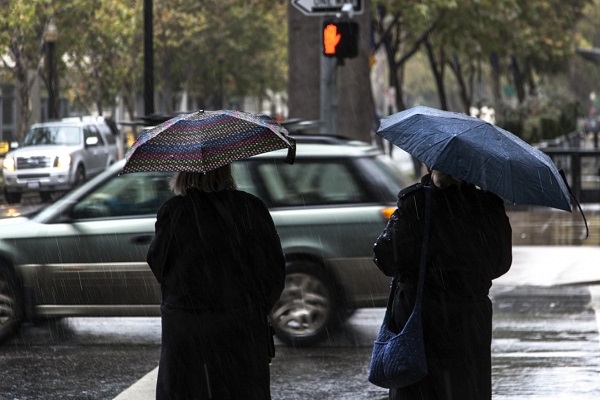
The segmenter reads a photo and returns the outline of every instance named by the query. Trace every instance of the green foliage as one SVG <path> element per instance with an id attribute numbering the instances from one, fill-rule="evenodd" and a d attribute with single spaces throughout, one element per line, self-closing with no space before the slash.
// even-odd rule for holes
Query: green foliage
<path id="1" fill-rule="evenodd" d="M 442 80 L 442 88 L 438 87 L 439 103 L 446 104 L 444 79 L 448 76 L 443 67 L 448 66 L 456 80 L 464 110 L 473 100 L 476 75 L 489 70 L 485 67 L 491 54 L 496 54 L 500 63 L 498 71 L 501 75 L 497 78 L 490 75 L 481 78 L 493 83 L 492 87 L 501 87 L 500 79 L 515 84 L 521 99 L 527 95 L 525 84 L 530 85 L 529 92 L 534 92 L 535 78 L 560 73 L 567 70 L 568 62 L 574 55 L 574 43 L 577 38 L 575 27 L 577 21 L 581 19 L 585 5 L 599 0 L 543 0 L 538 1 L 520 0 L 497 1 L 493 0 L 456 0 L 452 1 L 432 0 L 411 1 L 372 0 L 374 9 L 384 7 L 389 16 L 388 21 L 397 21 L 398 28 L 394 30 L 394 62 L 390 62 L 390 68 L 401 76 L 407 57 L 414 57 L 405 50 L 422 45 L 423 29 L 429 29 L 426 35 L 431 53 L 430 70 Z M 511 61 L 514 57 L 521 73 L 513 75 Z M 500 108 L 498 91 L 493 91 L 495 107 Z M 403 85 L 411 78 L 407 75 L 405 82 L 399 80 L 398 85 Z M 404 87 L 397 87 L 397 92 L 402 93 Z M 513 116 L 507 115 L 506 120 L 513 120 Z"/>
<path id="2" fill-rule="evenodd" d="M 582 110 L 580 104 L 572 98 L 556 93 L 552 93 L 545 96 L 529 100 L 517 108 L 508 107 L 499 111 L 502 117 L 497 121 L 497 125 L 513 133 L 529 143 L 535 143 L 552 140 L 570 133 L 577 129 L 577 119 L 582 116 Z"/>
<path id="3" fill-rule="evenodd" d="M 287 71 L 287 39 L 286 4 L 269 0 L 153 0 L 153 11 L 155 86 L 167 96 L 165 103 L 171 107 L 178 91 L 188 89 L 196 98 L 209 99 L 220 90 L 221 81 L 227 96 L 262 95 L 266 89 L 281 90 L 286 87 Z M 54 19 L 59 31 L 57 45 L 60 94 L 67 97 L 79 108 L 87 112 L 104 110 L 114 106 L 118 95 L 133 99 L 143 93 L 143 0 L 29 0 L 25 1 L 8 1 L 0 16 L 0 48 L 9 49 L 7 57 L 3 57 L 14 79 L 18 71 L 11 65 L 14 60 L 24 71 L 37 70 L 45 81 L 42 32 L 49 20 Z"/>

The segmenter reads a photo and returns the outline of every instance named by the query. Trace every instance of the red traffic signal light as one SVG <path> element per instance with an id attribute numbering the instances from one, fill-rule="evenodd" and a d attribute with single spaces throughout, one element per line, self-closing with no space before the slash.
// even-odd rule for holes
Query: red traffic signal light
<path id="1" fill-rule="evenodd" d="M 358 23 L 351 21 L 340 21 L 330 20 L 323 23 L 323 34 L 322 38 L 323 48 L 323 54 L 328 57 L 347 58 L 355 58 L 358 54 L 358 47 L 359 27 Z"/>

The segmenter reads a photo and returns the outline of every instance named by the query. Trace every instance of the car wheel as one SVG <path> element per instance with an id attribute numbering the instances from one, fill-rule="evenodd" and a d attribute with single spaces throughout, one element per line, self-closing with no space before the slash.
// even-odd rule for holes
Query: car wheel
<path id="1" fill-rule="evenodd" d="M 278 339 L 290 346 L 307 346 L 317 343 L 337 327 L 339 322 L 337 302 L 333 283 L 320 265 L 308 262 L 296 262 L 287 265 L 286 272 L 285 287 L 279 300 L 272 309 L 270 317 Z"/>
<path id="2" fill-rule="evenodd" d="M 20 203 L 21 199 L 21 193 L 11 193 L 7 192 L 6 187 L 4 190 L 4 195 L 5 201 L 9 204 L 15 204 Z"/>
<path id="3" fill-rule="evenodd" d="M 84 167 L 80 164 L 77 168 L 75 175 L 74 182 L 74 186 L 76 187 L 81 185 L 85 182 L 86 176 Z"/>
<path id="4" fill-rule="evenodd" d="M 0 343 L 8 339 L 16 332 L 21 325 L 24 314 L 24 298 L 21 284 L 12 270 L 0 264 Z"/>

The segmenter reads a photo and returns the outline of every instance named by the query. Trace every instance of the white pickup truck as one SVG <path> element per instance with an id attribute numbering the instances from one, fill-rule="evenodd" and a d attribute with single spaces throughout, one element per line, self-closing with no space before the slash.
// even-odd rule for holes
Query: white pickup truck
<path id="1" fill-rule="evenodd" d="M 118 159 L 117 141 L 118 136 L 101 117 L 80 117 L 78 118 L 67 118 L 60 121 L 32 125 L 18 148 L 6 154 L 3 165 L 4 196 L 8 204 L 20 203 L 23 192 L 38 192 L 43 202 L 51 199 L 52 193 L 69 190 L 102 171 Z"/>

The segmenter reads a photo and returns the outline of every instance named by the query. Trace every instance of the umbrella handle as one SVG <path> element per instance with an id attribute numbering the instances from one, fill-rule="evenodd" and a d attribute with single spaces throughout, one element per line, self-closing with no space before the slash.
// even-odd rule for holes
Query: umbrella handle
<path id="1" fill-rule="evenodd" d="M 575 203 L 579 210 L 581 214 L 585 224 L 586 230 L 586 235 L 584 240 L 588 238 L 589 236 L 589 229 L 588 225 L 587 220 L 583 212 L 580 204 L 577 199 L 573 194 L 571 189 L 567 181 L 565 173 L 563 169 L 560 169 L 559 172 L 566 186 L 571 197 Z"/>

